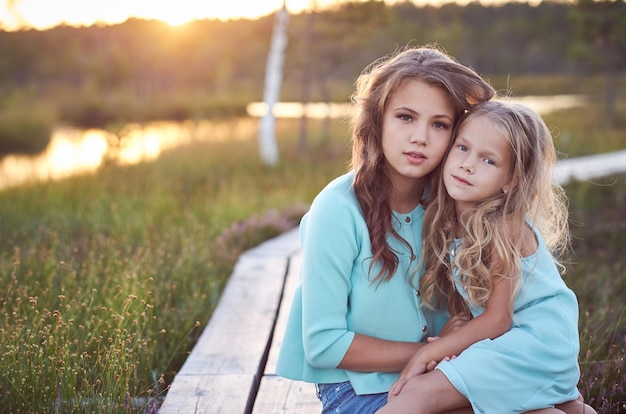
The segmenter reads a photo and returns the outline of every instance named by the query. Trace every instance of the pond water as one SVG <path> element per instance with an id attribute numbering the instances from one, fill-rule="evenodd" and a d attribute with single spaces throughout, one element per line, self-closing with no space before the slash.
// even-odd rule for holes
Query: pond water
<path id="1" fill-rule="evenodd" d="M 116 163 L 124 166 L 156 159 L 162 152 L 190 142 L 208 140 L 215 142 L 230 140 L 249 140 L 255 138 L 258 121 L 252 118 L 243 118 L 219 121 L 179 122 L 157 122 L 145 124 L 129 124 L 116 134 L 100 129 L 79 129 L 67 127 L 57 127 L 53 132 L 49 143 L 44 152 L 34 156 L 10 155 L 0 160 L 0 190 L 33 181 L 54 180 L 62 179 L 77 174 L 93 172 L 106 163 Z"/>
<path id="2" fill-rule="evenodd" d="M 125 165 L 154 160 L 164 151 L 194 141 L 251 140 L 257 138 L 259 120 L 267 111 L 267 106 L 261 102 L 248 104 L 249 117 L 230 120 L 187 122 L 158 122 L 146 124 L 129 124 L 116 134 L 104 130 L 94 129 L 84 130 L 66 127 L 59 127 L 54 130 L 49 144 L 45 151 L 35 156 L 11 155 L 0 160 L 0 190 L 32 181 L 55 180 L 83 173 L 94 172 L 103 164 L 109 162 Z M 336 104 L 312 103 L 304 105 L 296 102 L 280 102 L 273 107 L 273 113 L 278 118 L 298 118 L 304 115 L 310 118 L 346 118 L 349 114 L 350 104 Z M 584 97 L 577 95 L 559 95 L 546 97 L 529 96 L 516 99 L 527 104 L 542 114 L 555 110 L 561 110 L 585 104 Z"/>

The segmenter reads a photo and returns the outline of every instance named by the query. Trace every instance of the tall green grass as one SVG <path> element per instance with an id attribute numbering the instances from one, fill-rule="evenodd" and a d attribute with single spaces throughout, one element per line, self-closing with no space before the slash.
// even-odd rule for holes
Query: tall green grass
<path id="1" fill-rule="evenodd" d="M 123 168 L 108 164 L 97 173 L 45 184 L 34 184 L 0 192 L 0 407 L 14 413 L 47 412 L 155 412 L 171 381 L 208 320 L 240 252 L 295 225 L 312 199 L 329 180 L 345 171 L 349 155 L 346 123 L 333 122 L 330 134 L 323 133 L 320 123 L 312 122 L 306 155 L 299 150 L 297 121 L 279 121 L 280 166 L 268 169 L 260 163 L 255 138 L 222 142 L 198 142 L 169 152 L 153 162 Z M 568 185 L 573 220 L 574 250 L 565 278 L 578 294 L 581 310 L 581 391 L 600 413 L 617 413 L 625 403 L 624 377 L 624 295 L 626 259 L 623 254 L 626 198 L 625 176 L 621 175 L 593 183 L 585 182 Z M 582 154 L 587 148 L 605 149 L 607 130 L 614 138 L 611 149 L 626 148 L 623 130 L 602 124 L 593 108 L 576 112 L 569 111 L 550 115 L 548 124 L 572 131 L 570 145 Z M 583 124 L 586 132 L 579 135 L 573 121 Z"/>
<path id="2" fill-rule="evenodd" d="M 255 140 L 199 143 L 171 151 L 157 161 L 125 168 L 109 165 L 96 174 L 61 181 L 27 186 L 0 192 L 0 406 L 11 412 L 139 412 L 158 402 L 208 320 L 240 252 L 295 226 L 312 198 L 330 178 L 343 172 L 348 155 L 346 144 L 326 145 L 320 137 L 311 136 L 310 156 L 300 156 L 289 131 L 298 130 L 293 121 L 281 127 L 281 166 L 270 169 L 261 165 Z"/>
<path id="3" fill-rule="evenodd" d="M 582 376 L 579 388 L 588 401 L 600 413 L 626 413 L 626 384 L 624 380 L 626 373 L 626 279 L 626 259 L 623 252 L 626 245 L 626 195 L 626 174 L 587 181 L 570 183 L 566 188 L 570 201 L 571 218 L 572 250 L 564 279 L 577 294 L 580 305 L 580 330 L 581 346 L 580 361 Z"/>

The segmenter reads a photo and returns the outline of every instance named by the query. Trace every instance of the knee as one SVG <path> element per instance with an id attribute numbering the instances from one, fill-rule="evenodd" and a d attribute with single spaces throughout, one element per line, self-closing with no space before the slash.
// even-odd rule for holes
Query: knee
<path id="1" fill-rule="evenodd" d="M 587 404 L 583 404 L 583 413 L 586 414 L 597 414 L 596 410 L 592 407 Z"/>
<path id="2" fill-rule="evenodd" d="M 435 390 L 436 382 L 431 379 L 430 380 L 428 375 L 423 374 L 411 378 L 406 384 L 402 391 L 408 393 L 417 397 L 422 396 L 427 396 L 432 394 Z"/>
<path id="3" fill-rule="evenodd" d="M 567 414 L 597 414 L 596 410 L 584 402 L 582 395 L 578 395 L 580 396 L 575 400 L 560 404 L 556 405 L 556 408 Z"/>

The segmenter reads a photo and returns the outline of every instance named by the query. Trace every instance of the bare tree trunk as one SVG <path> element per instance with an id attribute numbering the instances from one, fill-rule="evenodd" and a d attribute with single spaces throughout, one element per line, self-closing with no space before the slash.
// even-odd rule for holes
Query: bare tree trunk
<path id="1" fill-rule="evenodd" d="M 277 13 L 266 68 L 264 95 L 264 101 L 267 106 L 267 113 L 261 118 L 259 137 L 259 148 L 261 158 L 265 165 L 274 166 L 278 164 L 278 150 L 275 133 L 275 117 L 273 111 L 274 105 L 279 101 L 285 50 L 287 43 L 287 28 L 289 17 L 286 7 L 285 1 L 281 10 Z"/>

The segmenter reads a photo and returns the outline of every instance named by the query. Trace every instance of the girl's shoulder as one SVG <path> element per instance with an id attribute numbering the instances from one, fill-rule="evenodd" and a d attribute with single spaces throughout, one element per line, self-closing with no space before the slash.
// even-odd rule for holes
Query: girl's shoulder
<path id="1" fill-rule="evenodd" d="M 356 196 L 353 189 L 354 173 L 351 171 L 334 179 L 326 185 L 314 199 L 313 204 L 341 203 L 343 199 L 345 202 L 352 203 L 356 202 Z"/>
<path id="2" fill-rule="evenodd" d="M 533 225 L 532 221 L 526 220 L 523 222 L 509 221 L 505 221 L 503 227 L 499 232 L 504 240 L 508 239 L 507 245 L 511 246 L 515 251 L 514 253 L 521 258 L 531 256 L 537 252 L 541 244 L 541 235 L 538 229 Z"/>
<path id="3" fill-rule="evenodd" d="M 532 255 L 536 253 L 538 249 L 540 244 L 541 236 L 538 230 L 529 223 L 527 223 L 522 226 L 520 237 L 520 253 L 521 257 L 527 257 Z"/>
<path id="4" fill-rule="evenodd" d="M 341 234 L 346 234 L 349 239 L 355 237 L 359 238 L 367 233 L 367 227 L 352 185 L 355 177 L 351 172 L 338 177 L 325 186 L 315 198 L 309 209 L 302 219 L 300 225 L 301 237 L 307 236 L 318 235 L 327 243 L 327 233 L 332 232 L 335 239 L 339 239 Z"/>
<path id="5" fill-rule="evenodd" d="M 354 171 L 349 171 L 337 177 L 328 183 L 322 191 L 344 191 L 351 188 L 354 182 L 355 175 Z"/>
<path id="6" fill-rule="evenodd" d="M 331 220 L 329 216 L 345 220 L 351 217 L 355 218 L 361 215 L 360 207 L 353 188 L 354 174 L 350 172 L 336 178 L 326 185 L 315 198 L 307 214 L 308 218 L 314 217 L 314 221 L 325 222 Z"/>

